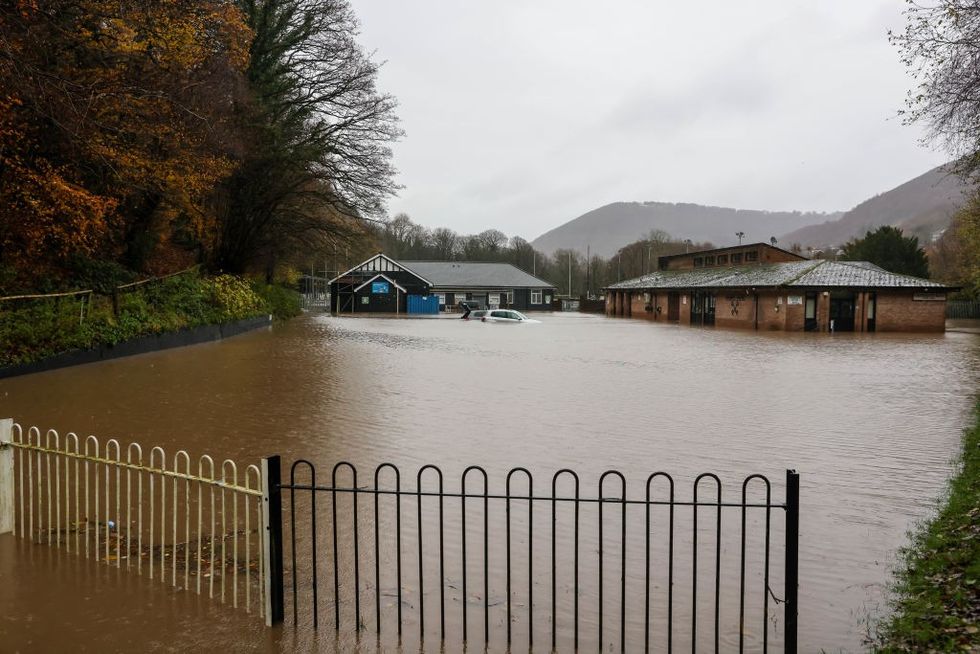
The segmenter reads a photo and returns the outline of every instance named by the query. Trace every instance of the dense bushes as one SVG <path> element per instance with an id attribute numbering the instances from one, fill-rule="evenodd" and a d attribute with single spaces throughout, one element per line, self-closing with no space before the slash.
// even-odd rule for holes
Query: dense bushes
<path id="1" fill-rule="evenodd" d="M 114 313 L 110 295 L 92 295 L 91 300 L 75 297 L 7 302 L 0 305 L 0 367 L 32 362 L 66 351 L 122 342 L 139 336 L 210 324 L 217 324 L 270 313 L 277 318 L 287 318 L 300 313 L 300 297 L 296 292 L 278 286 L 255 283 L 233 276 L 202 277 L 193 271 L 144 285 L 118 296 L 118 313 Z"/>

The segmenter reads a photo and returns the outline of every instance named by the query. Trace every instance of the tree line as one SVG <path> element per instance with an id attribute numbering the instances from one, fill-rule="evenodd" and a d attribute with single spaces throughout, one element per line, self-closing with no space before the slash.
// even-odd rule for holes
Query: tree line
<path id="1" fill-rule="evenodd" d="M 581 296 L 599 294 L 603 288 L 620 281 L 636 277 L 658 269 L 658 257 L 712 247 L 711 243 L 679 240 L 660 230 L 652 231 L 640 239 L 619 249 L 615 255 L 607 258 L 589 252 L 583 253 L 574 249 L 559 249 L 551 253 L 540 252 L 521 236 L 509 236 L 497 229 L 490 229 L 474 234 L 462 234 L 445 227 L 430 229 L 413 221 L 407 214 L 402 213 L 383 223 L 368 226 L 363 236 L 351 247 L 326 253 L 325 258 L 328 272 L 340 272 L 380 251 L 397 260 L 479 261 L 509 263 L 554 285 L 561 295 Z"/>
<path id="2" fill-rule="evenodd" d="M 399 137 L 395 99 L 376 88 L 378 66 L 357 42 L 358 23 L 347 0 L 11 0 L 0 5 L 0 291 L 69 284 L 92 271 L 123 270 L 162 274 L 198 262 L 213 270 L 268 273 L 312 247 L 324 248 L 362 237 L 362 222 L 383 217 L 385 201 L 396 189 L 389 145 Z"/>

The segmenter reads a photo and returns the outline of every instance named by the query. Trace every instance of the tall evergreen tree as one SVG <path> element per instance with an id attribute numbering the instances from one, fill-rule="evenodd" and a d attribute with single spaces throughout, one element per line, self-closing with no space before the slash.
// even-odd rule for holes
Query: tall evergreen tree
<path id="1" fill-rule="evenodd" d="M 841 259 L 856 261 L 869 261 L 891 272 L 926 278 L 929 274 L 928 262 L 925 252 L 919 245 L 917 237 L 905 237 L 901 229 L 890 226 L 882 226 L 873 232 L 868 231 L 864 237 L 850 241 L 844 246 Z"/>

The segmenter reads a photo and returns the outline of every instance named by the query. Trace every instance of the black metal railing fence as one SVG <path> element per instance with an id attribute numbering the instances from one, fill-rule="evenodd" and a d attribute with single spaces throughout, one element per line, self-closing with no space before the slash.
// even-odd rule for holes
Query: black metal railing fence
<path id="1" fill-rule="evenodd" d="M 707 472 L 694 479 L 689 497 L 678 498 L 679 484 L 666 472 L 654 472 L 639 486 L 629 486 L 623 473 L 612 470 L 599 475 L 595 493 L 585 495 L 579 474 L 566 468 L 551 475 L 549 489 L 537 488 L 530 470 L 515 468 L 506 473 L 502 489 L 491 489 L 491 477 L 483 467 L 469 466 L 459 477 L 458 486 L 448 489 L 442 469 L 428 464 L 416 470 L 414 488 L 403 487 L 401 470 L 388 462 L 377 467 L 367 484 L 352 464 L 343 461 L 332 468 L 326 484 L 313 462 L 298 460 L 278 487 L 282 495 L 284 573 L 270 585 L 284 593 L 294 625 L 318 628 L 324 614 L 331 615 L 334 630 L 359 637 L 370 632 L 407 648 L 434 639 L 442 643 L 474 643 L 493 648 L 547 644 L 554 650 L 577 648 L 659 651 L 796 651 L 799 500 L 799 477 L 793 470 L 786 473 L 785 502 L 774 502 L 770 479 L 756 473 L 727 488 L 718 476 Z M 278 468 L 278 457 L 267 460 Z"/>

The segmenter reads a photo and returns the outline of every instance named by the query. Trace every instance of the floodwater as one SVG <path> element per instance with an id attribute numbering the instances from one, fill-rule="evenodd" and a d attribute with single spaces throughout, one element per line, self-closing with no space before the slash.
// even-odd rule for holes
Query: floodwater
<path id="1" fill-rule="evenodd" d="M 0 413 L 21 423 L 154 445 L 251 463 L 268 453 L 312 460 L 325 477 L 336 461 L 351 461 L 368 484 L 375 466 L 389 461 L 401 467 L 404 487 L 414 488 L 415 473 L 422 464 L 439 464 L 453 490 L 464 467 L 476 463 L 488 469 L 491 491 L 501 491 L 505 471 L 522 465 L 535 475 L 535 493 L 547 493 L 553 472 L 570 467 L 583 477 L 583 495 L 594 495 L 602 471 L 619 469 L 629 481 L 628 496 L 639 497 L 648 474 L 662 469 L 675 476 L 679 499 L 689 499 L 694 477 L 709 470 L 723 479 L 726 500 L 736 500 L 741 479 L 758 472 L 773 480 L 773 500 L 783 500 L 785 468 L 801 473 L 800 651 L 860 651 L 869 619 L 883 613 L 890 571 L 911 527 L 929 515 L 944 490 L 980 378 L 980 335 L 963 333 L 939 335 L 779 334 L 696 329 L 579 314 L 547 314 L 538 325 L 492 325 L 448 319 L 381 319 L 310 316 L 264 331 L 214 343 L 0 381 Z M 234 650 L 351 649 L 350 641 L 335 640 L 327 603 L 315 638 L 305 621 L 268 631 L 254 619 L 197 598 L 57 551 L 0 537 L 0 649 L 7 651 L 113 650 L 226 648 Z M 549 644 L 550 580 L 546 557 L 533 559 L 543 592 L 535 580 L 536 644 Z M 642 605 L 642 561 L 641 524 L 629 536 L 629 629 L 635 626 L 634 604 Z M 738 622 L 727 576 L 722 582 L 722 623 Z M 608 589 L 610 633 L 617 622 L 617 568 L 611 567 Z M 781 597 L 781 549 L 773 546 L 773 596 Z M 781 613 L 769 603 L 772 642 L 778 646 Z M 523 606 L 514 621 L 515 643 L 526 643 Z M 479 601 L 471 606 L 470 628 L 482 638 Z M 598 541 L 583 526 L 582 549 L 591 555 Z M 687 598 L 678 590 L 678 615 L 690 620 Z M 426 589 L 426 610 L 438 607 L 436 589 Z M 737 544 L 726 539 L 722 560 L 737 556 Z M 738 646 L 723 627 L 721 650 Z M 549 507 L 541 506 L 534 518 L 550 522 Z M 448 519 L 447 534 L 458 538 L 459 524 Z M 594 630 L 594 618 L 583 615 L 582 631 Z M 569 643 L 565 619 L 559 641 Z M 687 564 L 679 554 L 678 579 Z M 678 550 L 689 545 L 678 533 Z"/>

